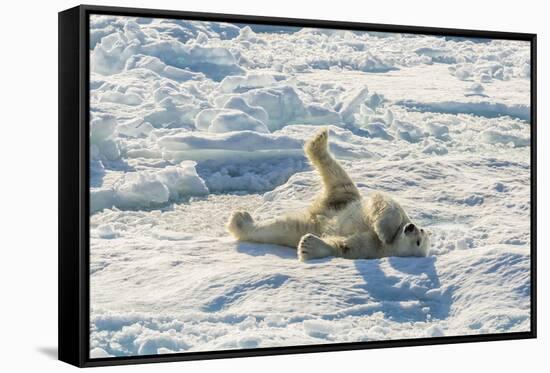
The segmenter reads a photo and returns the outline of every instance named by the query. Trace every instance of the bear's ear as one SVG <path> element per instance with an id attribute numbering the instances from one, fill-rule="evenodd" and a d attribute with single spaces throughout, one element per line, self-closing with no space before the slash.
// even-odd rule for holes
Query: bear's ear
<path id="1" fill-rule="evenodd" d="M 409 234 L 413 233 L 416 229 L 416 227 L 413 223 L 409 223 L 405 226 L 404 231 L 404 233 L 408 235 Z"/>

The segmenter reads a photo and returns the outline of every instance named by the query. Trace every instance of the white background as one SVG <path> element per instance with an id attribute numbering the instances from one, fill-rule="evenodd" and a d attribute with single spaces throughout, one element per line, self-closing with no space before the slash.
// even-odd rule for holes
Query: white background
<path id="1" fill-rule="evenodd" d="M 57 12 L 78 4 L 72 1 L 32 2 L 18 0 L 3 3 L 1 23 L 0 94 L 0 167 L 0 225 L 0 346 L 2 371 L 65 371 L 76 369 L 56 360 L 57 348 Z M 191 2 L 160 0 L 98 1 L 93 4 L 320 19 L 538 33 L 538 39 L 538 207 L 538 266 L 539 270 L 538 283 L 538 340 L 529 340 L 299 355 L 117 367 L 116 371 L 156 371 L 217 372 L 221 370 L 248 372 L 315 370 L 331 372 L 349 369 L 369 372 L 386 371 L 434 372 L 495 371 L 501 372 L 538 371 L 548 367 L 550 346 L 547 313 L 548 300 L 546 284 L 550 281 L 547 250 L 550 230 L 546 228 L 550 198 L 543 192 L 550 190 L 546 163 L 550 141 L 550 132 L 547 126 L 549 97 L 544 82 L 548 82 L 550 23 L 542 1 L 424 1 L 418 0 L 362 1 L 340 0 L 331 2 L 286 0 L 269 1 L 235 0 L 204 0 Z"/>

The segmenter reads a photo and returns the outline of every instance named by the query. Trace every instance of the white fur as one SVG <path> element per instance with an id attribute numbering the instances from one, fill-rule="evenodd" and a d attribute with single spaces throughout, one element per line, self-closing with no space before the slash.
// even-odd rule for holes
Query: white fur
<path id="1" fill-rule="evenodd" d="M 255 222 L 249 213 L 240 211 L 234 212 L 227 226 L 228 230 L 237 240 L 284 245 L 298 248 L 298 258 L 302 261 L 330 256 L 337 256 L 352 259 L 365 259 L 392 256 L 426 256 L 429 248 L 429 232 L 414 225 L 400 204 L 389 196 L 378 192 L 370 194 L 366 199 L 362 199 L 354 183 L 340 165 L 328 151 L 328 131 L 323 129 L 307 142 L 304 148 L 306 155 L 321 175 L 323 183 L 323 192 L 314 202 L 307 212 L 289 214 L 261 222 Z"/>

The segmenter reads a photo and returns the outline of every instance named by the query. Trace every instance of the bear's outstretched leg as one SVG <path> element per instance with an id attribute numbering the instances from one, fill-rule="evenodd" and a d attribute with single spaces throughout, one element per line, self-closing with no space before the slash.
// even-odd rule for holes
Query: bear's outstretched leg
<path id="1" fill-rule="evenodd" d="M 227 225 L 227 230 L 236 238 L 241 241 L 246 241 L 262 243 L 282 245 L 296 248 L 302 236 L 308 233 L 317 233 L 319 229 L 319 223 L 311 220 L 309 214 L 302 213 L 290 214 L 275 219 L 271 219 L 261 222 L 255 222 L 248 212 L 237 211 L 233 213 Z"/>
<path id="2" fill-rule="evenodd" d="M 358 190 L 349 176 L 336 159 L 335 160 L 328 150 L 328 130 L 324 128 L 305 144 L 304 149 L 308 158 L 320 174 L 323 182 L 323 193 L 314 204 L 311 209 L 312 214 L 321 213 L 327 209 L 338 210 L 342 209 L 349 203 L 360 199 L 360 195 Z"/>
<path id="3" fill-rule="evenodd" d="M 253 229 L 255 224 L 253 218 L 248 212 L 244 211 L 235 211 L 231 216 L 226 226 L 227 231 L 239 240 L 243 238 Z"/>
<path id="4" fill-rule="evenodd" d="M 361 232 L 348 237 L 336 236 L 327 236 L 319 237 L 313 234 L 307 234 L 302 237 L 298 246 L 298 259 L 303 261 L 331 256 L 341 257 L 349 259 L 372 259 L 382 257 L 376 249 L 379 245 L 378 239 L 373 232 Z"/>

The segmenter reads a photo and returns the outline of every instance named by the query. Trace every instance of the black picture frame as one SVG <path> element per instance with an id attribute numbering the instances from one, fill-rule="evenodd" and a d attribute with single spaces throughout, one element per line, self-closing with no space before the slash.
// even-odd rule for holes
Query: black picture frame
<path id="1" fill-rule="evenodd" d="M 536 34 L 377 24 L 320 20 L 283 18 L 146 9 L 81 5 L 59 13 L 58 55 L 59 109 L 59 206 L 58 231 L 59 235 L 58 258 L 59 267 L 58 326 L 59 360 L 81 367 L 241 357 L 395 347 L 536 338 L 537 322 L 536 275 L 537 271 L 536 248 L 536 180 L 537 64 L 537 38 Z M 531 274 L 531 330 L 527 332 L 456 336 L 379 341 L 217 351 L 180 353 L 160 355 L 102 358 L 90 359 L 89 354 L 89 327 L 90 323 L 89 286 L 89 87 L 89 18 L 91 14 L 138 16 L 206 21 L 249 23 L 258 24 L 388 32 L 529 41 L 531 46 L 531 100 L 530 104 L 531 130 Z"/>

